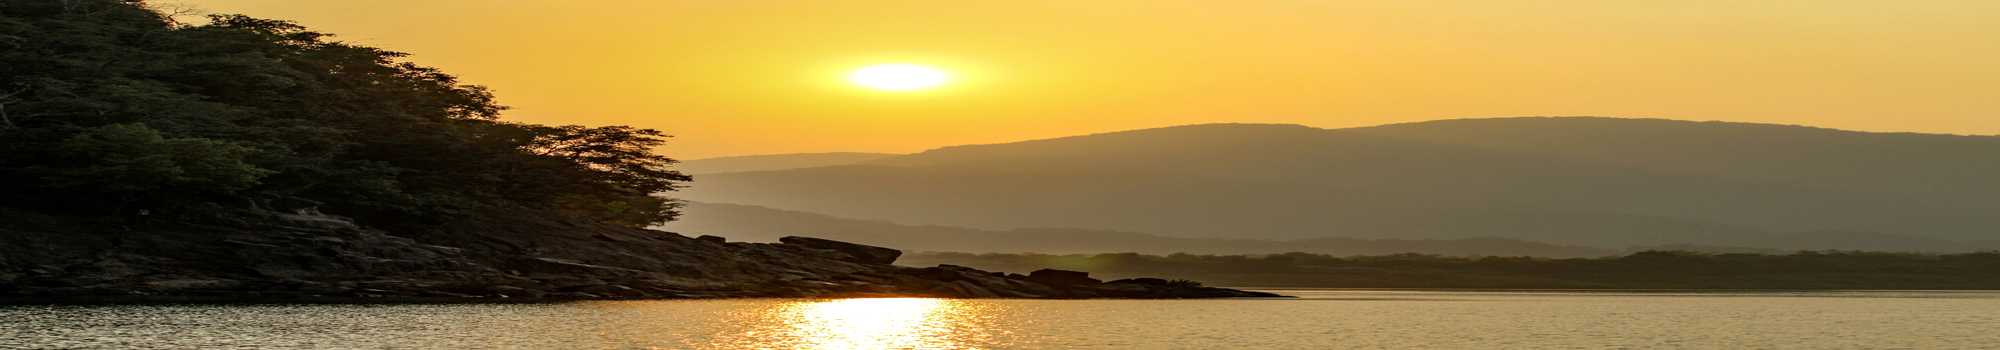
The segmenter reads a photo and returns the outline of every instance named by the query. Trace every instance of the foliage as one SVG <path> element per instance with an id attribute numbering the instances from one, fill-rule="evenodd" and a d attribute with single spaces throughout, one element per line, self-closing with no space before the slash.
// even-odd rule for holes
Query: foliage
<path id="1" fill-rule="evenodd" d="M 1681 251 L 1645 251 L 1622 256 L 1562 259 L 1527 257 L 1469 256 L 1460 257 L 1418 254 L 1340 257 L 1320 254 L 1294 253 L 1267 255 L 1144 255 L 1127 253 L 1083 255 L 927 253 L 906 254 L 901 260 L 905 265 L 952 264 L 998 271 L 1027 271 L 1049 268 L 1089 271 L 1102 278 L 1171 276 L 1241 287 L 1445 288 L 1599 288 L 1726 289 L 2000 289 L 2000 252 L 1945 254 L 1845 251 L 1804 251 L 1787 254 L 1706 253 Z"/>
<path id="2" fill-rule="evenodd" d="M 291 22 L 234 15 L 211 15 L 207 24 L 190 25 L 133 0 L 0 1 L 0 194 L 0 206 L 96 214 L 106 210 L 180 210 L 199 202 L 229 202 L 229 196 L 250 191 L 325 201 L 325 209 L 380 226 L 428 225 L 502 206 L 526 206 L 640 226 L 672 220 L 679 203 L 657 195 L 690 178 L 666 167 L 675 161 L 649 151 L 669 137 L 656 130 L 623 127 L 546 126 L 498 121 L 503 108 L 484 87 L 461 84 L 453 75 L 398 60 L 406 54 L 336 41 Z"/>
<path id="3" fill-rule="evenodd" d="M 72 193 L 93 193 L 112 196 L 118 201 L 112 212 L 124 212 L 120 208 L 135 204 L 165 204 L 159 202 L 215 194 L 229 194 L 255 186 L 258 179 L 272 172 L 242 162 L 245 154 L 254 153 L 252 149 L 231 143 L 197 138 L 165 139 L 156 131 L 139 124 L 114 124 L 87 129 L 56 144 L 50 152 L 64 161 L 24 168 L 23 173 L 40 175 L 46 189 Z"/>

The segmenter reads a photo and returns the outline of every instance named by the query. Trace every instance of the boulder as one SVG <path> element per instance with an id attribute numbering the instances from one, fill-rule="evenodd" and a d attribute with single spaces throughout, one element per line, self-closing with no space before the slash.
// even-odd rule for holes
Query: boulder
<path id="1" fill-rule="evenodd" d="M 877 264 L 891 264 L 903 253 L 899 250 L 823 239 L 797 236 L 780 237 L 780 243 L 806 248 L 828 250 L 838 252 L 853 257 L 850 261 L 862 263 Z"/>
<path id="2" fill-rule="evenodd" d="M 708 242 L 718 244 L 727 244 L 727 239 L 723 237 L 710 235 L 702 235 L 695 238 L 695 240 L 704 242 Z"/>

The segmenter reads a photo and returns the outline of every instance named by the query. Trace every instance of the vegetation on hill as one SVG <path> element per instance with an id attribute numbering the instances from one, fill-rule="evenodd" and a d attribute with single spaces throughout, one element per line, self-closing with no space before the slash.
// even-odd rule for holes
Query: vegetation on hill
<path id="1" fill-rule="evenodd" d="M 1934 254 L 1844 251 L 1804 251 L 1785 254 L 1705 253 L 1680 251 L 1645 251 L 1622 256 L 1597 258 L 1463 257 L 1417 254 L 1342 257 L 1303 253 L 1264 255 L 1144 255 L 1132 253 L 1084 255 L 925 253 L 904 255 L 901 265 L 950 264 L 997 271 L 1017 272 L 1048 268 L 1086 270 L 1104 278 L 1161 275 L 1201 280 L 1209 284 L 1242 287 L 1413 288 L 1696 289 L 2000 289 L 2000 251 L 1957 254 Z"/>
<path id="2" fill-rule="evenodd" d="M 320 208 L 378 226 L 423 225 L 507 206 L 525 206 L 642 227 L 674 219 L 677 202 L 654 194 L 671 190 L 690 178 L 665 167 L 675 161 L 649 151 L 668 137 L 657 130 L 623 127 L 548 126 L 500 121 L 501 107 L 484 87 L 461 84 L 452 74 L 397 60 L 406 54 L 336 41 L 291 22 L 234 15 L 210 15 L 206 24 L 190 24 L 137 0 L 0 1 L 0 194 L 0 206 L 73 214 L 108 216 L 165 215 L 186 212 L 213 203 L 240 205 L 253 195 L 303 198 L 324 203 Z"/>

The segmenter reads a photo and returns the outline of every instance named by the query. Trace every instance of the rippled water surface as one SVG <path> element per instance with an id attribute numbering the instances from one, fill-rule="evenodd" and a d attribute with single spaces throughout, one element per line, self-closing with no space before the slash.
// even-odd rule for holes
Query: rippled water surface
<path id="1" fill-rule="evenodd" d="M 2000 349 L 2000 292 L 1513 292 L 1284 290 L 1300 299 L 1152 300 L 761 299 L 684 301 L 606 301 L 526 304 L 0 305 L 0 348 L 57 349 L 263 349 L 286 348 L 367 349 L 1025 349 L 1050 348 L 1149 349 L 1881 349 Z"/>

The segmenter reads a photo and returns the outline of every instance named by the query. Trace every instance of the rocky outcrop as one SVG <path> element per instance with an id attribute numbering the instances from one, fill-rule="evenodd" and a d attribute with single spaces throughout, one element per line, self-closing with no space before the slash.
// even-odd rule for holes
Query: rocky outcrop
<path id="1" fill-rule="evenodd" d="M 617 226 L 589 220 L 520 209 L 429 230 L 395 235 L 355 225 L 351 220 L 307 210 L 280 211 L 260 209 L 222 209 L 193 218 L 107 222 L 33 214 L 0 209 L 0 296 L 154 295 L 187 296 L 527 298 L 657 298 L 918 296 L 962 298 L 1170 298 L 1273 297 L 1265 293 L 1162 283 L 1099 282 L 1082 272 L 1051 270 L 1011 275 L 949 265 L 919 268 L 890 265 L 902 252 L 893 249 L 805 237 L 788 237 L 780 244 L 727 242 L 720 237 L 689 238 L 674 233 Z"/>
<path id="2" fill-rule="evenodd" d="M 0 210 L 0 295 L 187 295 L 232 294 L 250 290 L 264 295 L 324 294 L 366 289 L 359 284 L 370 280 L 367 276 L 393 276 L 430 281 L 474 280 L 486 272 L 483 267 L 460 257 L 461 249 L 425 244 L 375 230 L 364 229 L 341 217 L 248 210 L 228 210 L 176 221 L 169 225 L 143 225 L 154 222 L 136 219 L 137 225 L 47 216 Z"/>
<path id="3" fill-rule="evenodd" d="M 1049 285 L 1090 285 L 1102 283 L 1100 280 L 1089 278 L 1088 273 L 1075 271 L 1058 270 L 1050 269 L 1043 269 L 1032 272 L 1023 279 Z"/>
<path id="4" fill-rule="evenodd" d="M 903 253 L 899 250 L 823 239 L 797 236 L 789 236 L 778 239 L 782 243 L 806 248 L 830 250 L 848 256 L 840 260 L 876 264 L 891 264 Z"/>

